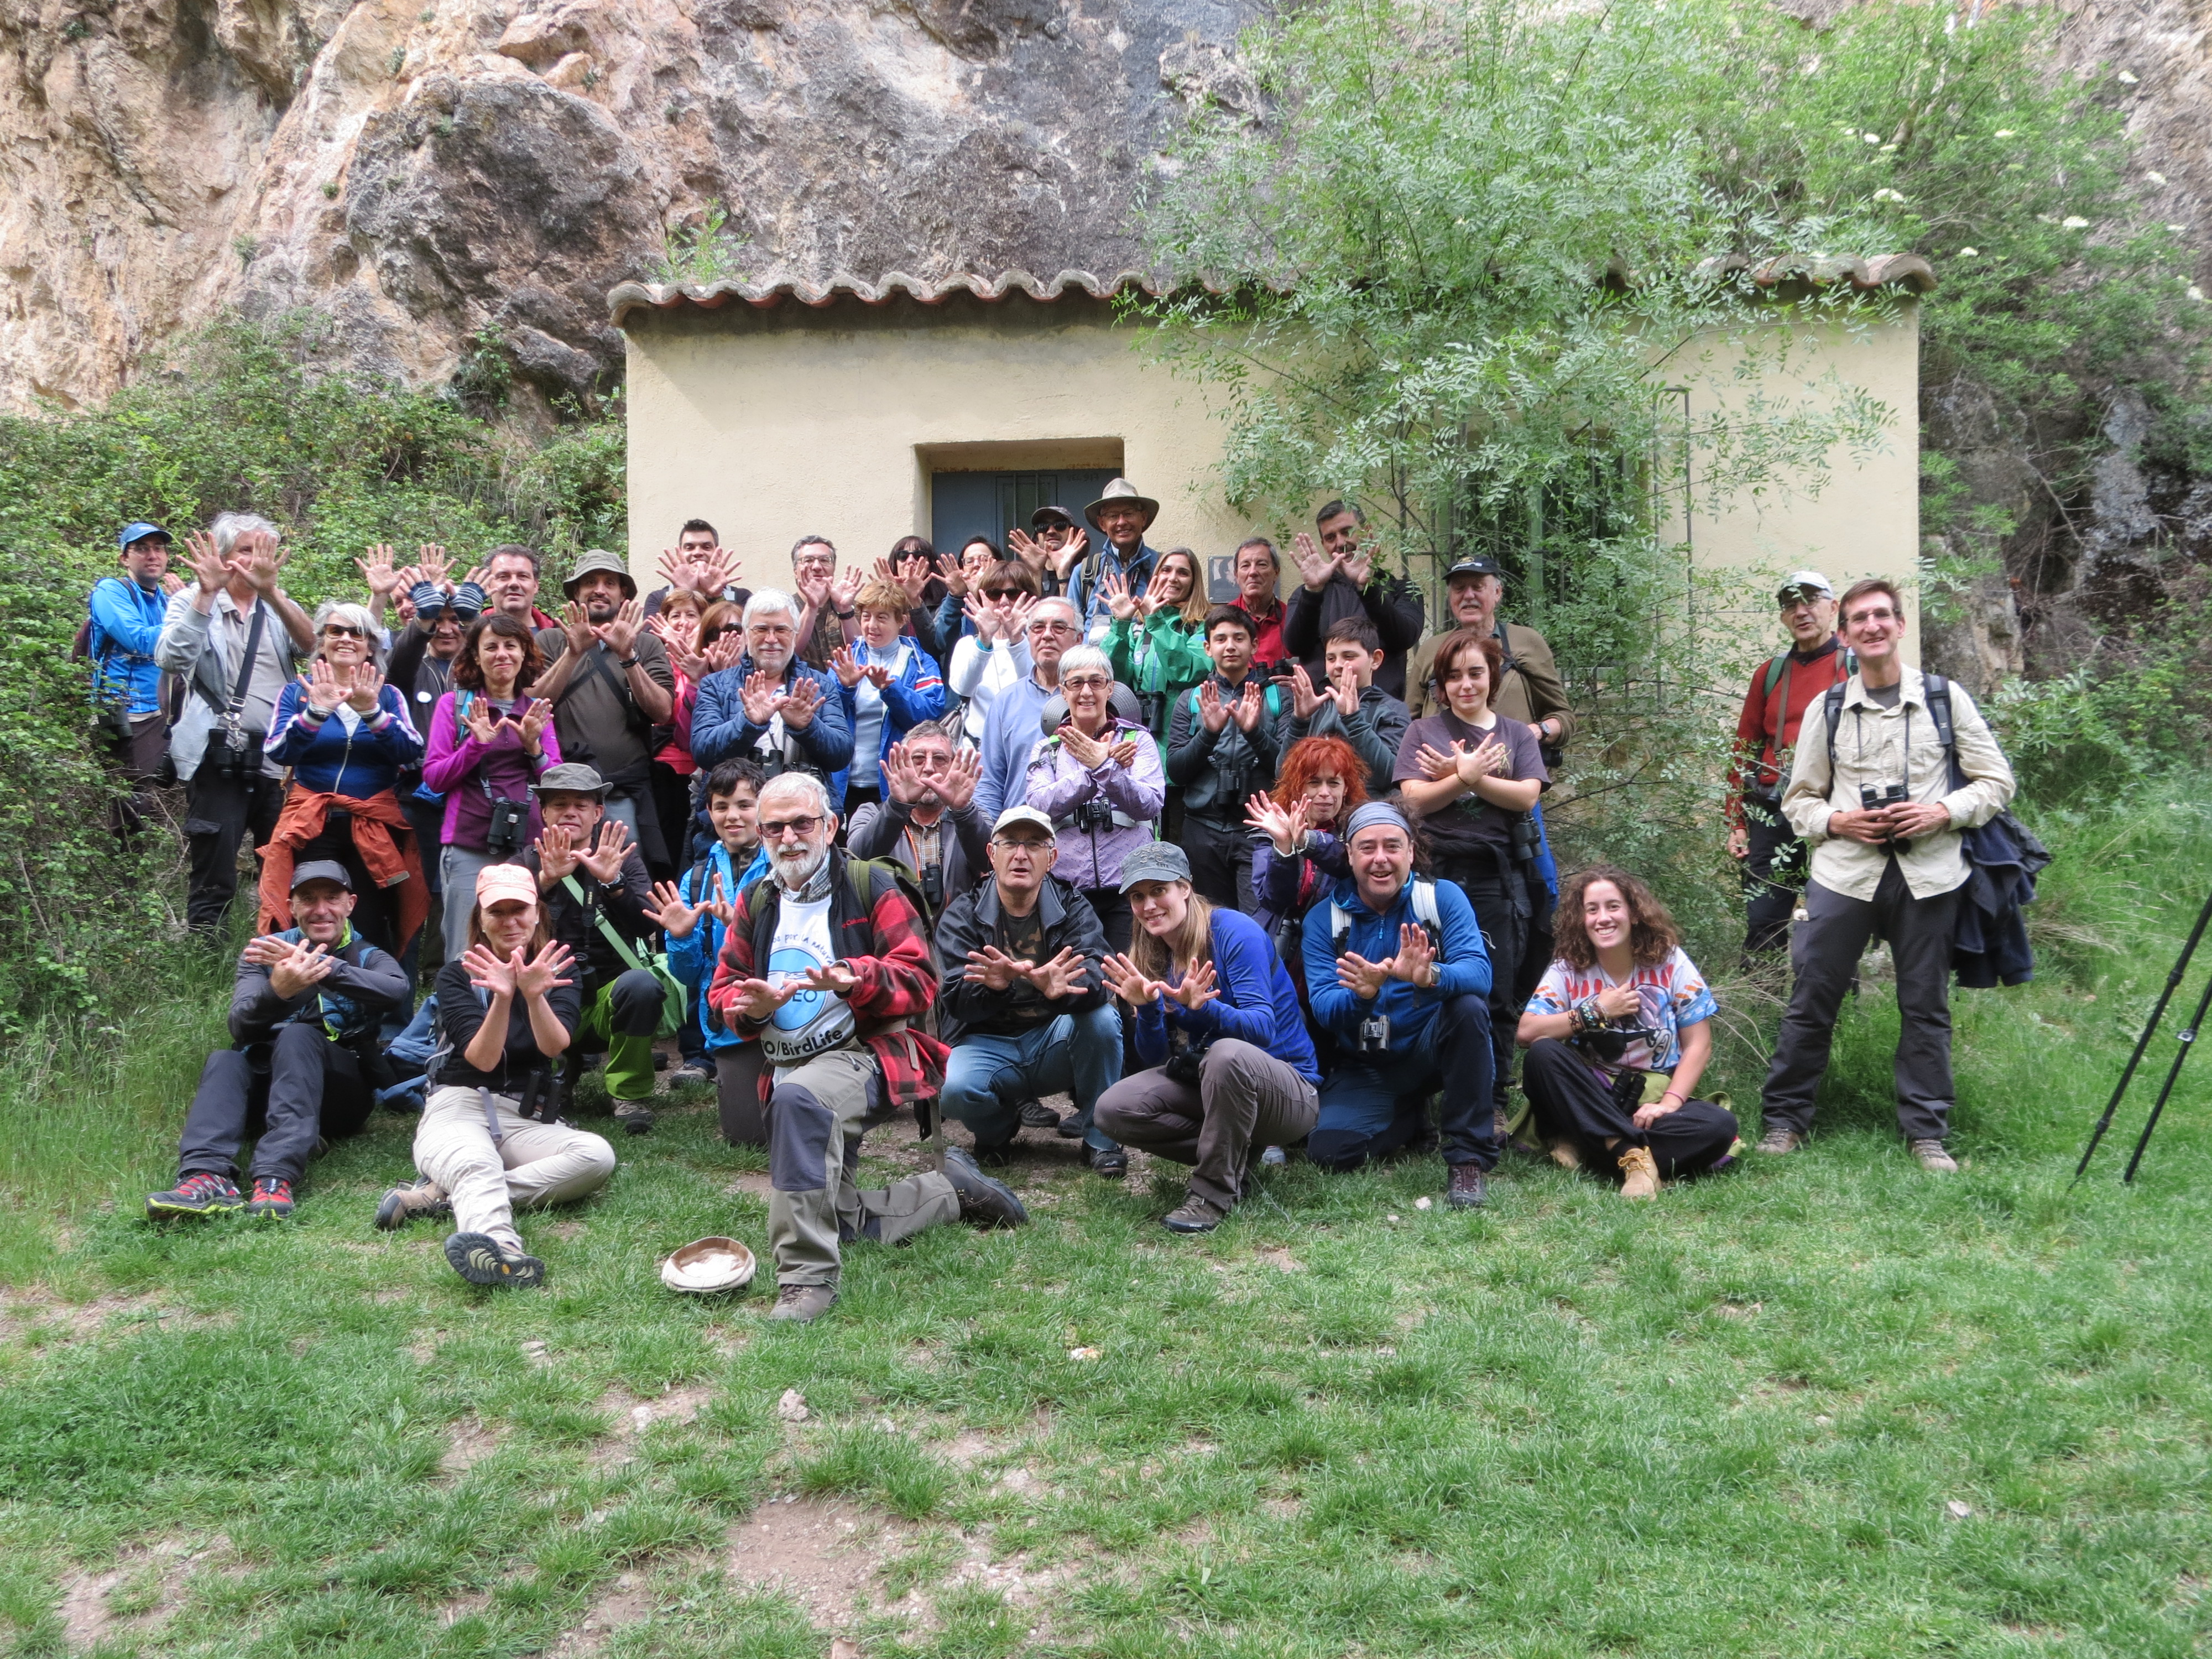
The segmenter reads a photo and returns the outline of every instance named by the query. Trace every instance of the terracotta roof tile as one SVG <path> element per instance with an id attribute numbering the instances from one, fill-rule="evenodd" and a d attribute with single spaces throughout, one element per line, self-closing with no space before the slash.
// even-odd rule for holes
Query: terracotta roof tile
<path id="1" fill-rule="evenodd" d="M 1166 290 L 1158 276 L 1128 269 L 1103 276 L 1085 270 L 1064 270 L 1048 280 L 1018 269 L 994 278 L 963 273 L 932 281 L 895 271 L 872 283 L 842 272 L 819 284 L 793 279 L 757 284 L 727 281 L 708 284 L 657 284 L 629 280 L 613 288 L 608 297 L 612 322 L 620 326 L 631 311 L 642 308 L 670 310 L 686 306 L 714 310 L 735 301 L 765 309 L 787 301 L 822 308 L 849 297 L 869 305 L 883 305 L 902 292 L 924 304 L 937 304 L 958 293 L 994 302 L 1018 290 L 1041 302 L 1056 301 L 1073 288 L 1102 300 L 1133 288 L 1155 295 Z"/>

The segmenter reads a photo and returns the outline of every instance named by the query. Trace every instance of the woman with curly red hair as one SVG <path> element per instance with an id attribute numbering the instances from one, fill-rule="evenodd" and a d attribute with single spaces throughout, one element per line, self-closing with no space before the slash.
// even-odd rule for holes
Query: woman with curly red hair
<path id="1" fill-rule="evenodd" d="M 1256 791 L 1247 804 L 1246 823 L 1261 838 L 1254 855 L 1253 885 L 1257 902 L 1254 920 L 1271 933 L 1282 918 L 1304 915 L 1332 881 L 1349 873 L 1349 864 L 1338 832 L 1348 813 L 1366 801 L 1365 764 L 1349 742 L 1337 737 L 1309 737 L 1291 744 L 1282 761 L 1273 792 Z M 1295 976 L 1300 965 L 1295 951 L 1287 953 Z"/>
<path id="2" fill-rule="evenodd" d="M 1518 1022 L 1517 1040 L 1528 1051 L 1522 1081 L 1537 1127 L 1555 1159 L 1571 1169 L 1588 1164 L 1620 1170 L 1624 1198 L 1656 1197 L 1662 1178 L 1707 1169 L 1726 1158 L 1737 1137 L 1737 1121 L 1725 1106 L 1693 1097 L 1713 1051 L 1710 1024 L 1717 1006 L 1706 982 L 1680 945 L 1680 933 L 1665 907 L 1642 880 L 1616 866 L 1599 865 L 1578 872 L 1562 885 L 1556 924 L 1556 955 Z"/>

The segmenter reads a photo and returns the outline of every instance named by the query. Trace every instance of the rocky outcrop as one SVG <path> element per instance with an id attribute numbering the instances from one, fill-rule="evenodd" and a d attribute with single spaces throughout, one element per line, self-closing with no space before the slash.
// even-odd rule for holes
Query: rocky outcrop
<path id="1" fill-rule="evenodd" d="M 165 337 L 232 303 L 256 311 L 310 304 L 333 318 L 356 363 L 418 383 L 444 379 L 477 341 L 492 341 L 538 404 L 605 387 L 621 362 L 603 299 L 619 279 L 650 274 L 669 230 L 699 226 L 720 203 L 727 222 L 696 250 L 710 276 L 820 281 L 837 272 L 1111 270 L 1141 263 L 1132 210 L 1149 157 L 1180 100 L 1247 109 L 1255 95 L 1232 52 L 1249 0 L 0 0 L 0 404 L 99 399 Z"/>

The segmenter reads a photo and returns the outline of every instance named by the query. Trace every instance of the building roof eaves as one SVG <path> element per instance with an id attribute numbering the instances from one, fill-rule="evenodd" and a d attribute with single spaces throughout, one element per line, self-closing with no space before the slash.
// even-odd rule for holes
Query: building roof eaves
<path id="1" fill-rule="evenodd" d="M 959 293 L 994 303 L 1018 291 L 1043 303 L 1057 301 L 1073 289 L 1100 301 L 1133 289 L 1156 296 L 1167 288 L 1156 276 L 1128 269 L 1103 276 L 1084 270 L 1064 270 L 1048 280 L 1024 270 L 1010 270 L 995 277 L 964 273 L 932 280 L 895 270 L 872 283 L 844 272 L 817 283 L 792 278 L 759 283 L 726 281 L 708 284 L 662 284 L 626 280 L 609 293 L 610 318 L 619 327 L 635 310 L 717 309 L 736 301 L 763 310 L 789 301 L 819 309 L 850 298 L 869 306 L 886 305 L 902 292 L 923 305 L 936 305 Z"/>

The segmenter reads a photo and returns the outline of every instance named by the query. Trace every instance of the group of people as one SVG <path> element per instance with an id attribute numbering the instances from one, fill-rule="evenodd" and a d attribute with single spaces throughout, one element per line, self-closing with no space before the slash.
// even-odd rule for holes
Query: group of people
<path id="1" fill-rule="evenodd" d="M 1024 1132 L 1066 1137 L 1100 1177 L 1124 1176 L 1132 1146 L 1192 1170 L 1170 1231 L 1208 1232 L 1236 1208 L 1259 1165 L 1298 1153 L 1332 1172 L 1407 1152 L 1442 1152 L 1448 1207 L 1476 1206 L 1509 1139 L 1611 1178 L 1632 1199 L 1728 1161 L 1741 1144 L 1726 1103 L 1702 1094 L 1716 1002 L 1662 903 L 1635 873 L 1603 865 L 1560 878 L 1541 806 L 1575 719 L 1548 643 L 1500 615 L 1504 572 L 1486 556 L 1449 567 L 1445 624 L 1425 635 L 1419 592 L 1378 569 L 1358 508 L 1332 501 L 1290 550 L 1298 581 L 1283 596 L 1282 550 L 1257 537 L 1236 550 L 1234 598 L 1210 600 L 1196 554 L 1147 542 L 1159 506 L 1120 478 L 1078 515 L 1050 506 L 1008 538 L 944 551 L 908 537 L 864 574 L 814 535 L 793 548 L 791 587 L 744 589 L 712 525 L 688 522 L 648 595 L 614 554 L 587 552 L 566 575 L 558 616 L 538 611 L 538 555 L 502 545 L 457 580 L 441 547 L 400 568 L 385 547 L 362 560 L 368 603 L 293 604 L 274 526 L 231 514 L 187 541 L 190 581 L 164 581 L 168 538 L 144 523 L 123 532 L 124 573 L 94 592 L 89 653 L 125 776 L 149 787 L 159 727 L 186 788 L 194 927 L 221 927 L 246 836 L 259 851 L 258 926 L 239 964 L 229 1048 L 210 1057 L 183 1137 L 178 1183 L 149 1213 L 288 1212 L 317 1141 L 348 1133 L 421 1070 L 414 1175 L 379 1206 L 379 1226 L 449 1219 L 448 1260 L 473 1284 L 537 1283 L 515 1212 L 595 1191 L 618 1161 L 609 1141 L 569 1123 L 579 1073 L 601 1053 L 616 1125 L 650 1132 L 658 1040 L 678 1038 L 680 1078 L 714 1082 L 724 1134 L 768 1148 L 778 1318 L 811 1321 L 835 1303 L 842 1246 L 952 1221 L 1019 1225 L 1021 1200 L 997 1177 Z M 1949 1169 L 1948 981 L 1960 835 L 2009 799 L 2012 776 L 1967 694 L 1904 666 L 1897 590 L 1797 572 L 1778 596 L 1793 647 L 1761 668 L 1747 696 L 1728 807 L 1751 899 L 1747 953 L 1790 947 L 1796 979 L 1767 1086 L 1762 1152 L 1787 1154 L 1803 1141 L 1841 997 L 1876 932 L 1898 959 L 1899 1123 L 1924 1166 Z M 862 1134 L 900 1109 L 967 1130 L 924 1174 L 865 1191 L 854 1177 Z"/>

